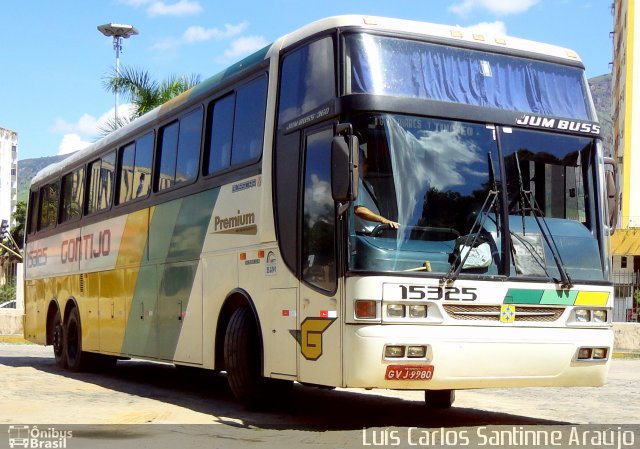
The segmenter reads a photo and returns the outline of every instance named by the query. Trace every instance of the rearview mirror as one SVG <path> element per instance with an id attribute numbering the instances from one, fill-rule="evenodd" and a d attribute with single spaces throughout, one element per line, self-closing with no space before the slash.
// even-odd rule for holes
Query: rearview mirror
<path id="1" fill-rule="evenodd" d="M 616 181 L 617 167 L 615 160 L 612 158 L 604 157 L 605 171 L 605 191 L 608 213 L 607 219 L 608 221 L 609 233 L 613 234 L 617 225 L 618 211 L 619 206 L 618 197 L 618 190 Z"/>
<path id="2" fill-rule="evenodd" d="M 331 156 L 332 171 L 331 178 L 332 196 L 334 201 L 343 202 L 348 202 L 353 201 L 357 198 L 358 192 L 358 138 L 351 133 L 351 125 L 338 125 L 337 130 L 337 135 L 332 139 Z"/>

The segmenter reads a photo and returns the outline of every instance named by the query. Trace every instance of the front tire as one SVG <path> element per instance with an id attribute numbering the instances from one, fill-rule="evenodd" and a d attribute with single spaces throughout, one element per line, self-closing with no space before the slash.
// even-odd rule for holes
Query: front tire
<path id="1" fill-rule="evenodd" d="M 233 312 L 226 331 L 224 345 L 224 359 L 229 385 L 236 399 L 248 408 L 262 408 L 274 404 L 276 397 L 278 402 L 282 402 L 282 398 L 291 388 L 293 382 L 282 380 L 263 378 L 261 371 L 261 348 L 259 334 L 259 330 L 250 308 L 242 307 Z"/>
<path id="2" fill-rule="evenodd" d="M 425 390 L 425 403 L 428 409 L 437 410 L 450 409 L 455 400 L 455 390 Z"/>
<path id="3" fill-rule="evenodd" d="M 75 372 L 81 371 L 85 369 L 87 354 L 82 352 L 82 339 L 81 324 L 78 310 L 75 306 L 70 312 L 65 325 L 64 338 L 64 351 L 67 361 L 68 369 Z"/>

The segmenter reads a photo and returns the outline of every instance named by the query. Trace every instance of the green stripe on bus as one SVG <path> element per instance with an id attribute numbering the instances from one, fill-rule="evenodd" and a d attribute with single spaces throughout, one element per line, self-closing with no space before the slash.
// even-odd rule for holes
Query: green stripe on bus
<path id="1" fill-rule="evenodd" d="M 539 304 L 543 296 L 544 290 L 515 289 L 509 289 L 506 295 L 504 300 L 504 304 Z"/>
<path id="2" fill-rule="evenodd" d="M 182 327 L 184 313 L 187 309 L 199 260 L 214 208 L 220 189 L 217 188 L 155 206 L 149 228 L 148 251 L 144 252 L 149 255 L 149 262 L 142 261 L 131 303 L 125 336 L 121 353 L 126 354 L 154 357 L 169 360 L 173 359 Z"/>
<path id="3" fill-rule="evenodd" d="M 579 292 L 575 291 L 565 290 L 545 290 L 541 300 L 540 304 L 549 305 L 573 305 Z"/>

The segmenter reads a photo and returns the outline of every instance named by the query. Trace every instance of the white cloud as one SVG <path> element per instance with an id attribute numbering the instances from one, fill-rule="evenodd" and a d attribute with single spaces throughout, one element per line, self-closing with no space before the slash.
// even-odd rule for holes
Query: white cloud
<path id="1" fill-rule="evenodd" d="M 92 143 L 89 141 L 85 141 L 77 134 L 65 134 L 62 139 L 61 143 L 59 145 L 57 154 L 60 155 L 68 154 L 83 149 Z"/>
<path id="2" fill-rule="evenodd" d="M 115 114 L 115 107 L 112 108 L 97 118 L 88 113 L 82 114 L 80 118 L 75 122 L 69 122 L 61 118 L 56 118 L 49 131 L 55 134 L 62 134 L 62 139 L 58 147 L 58 154 L 65 154 L 79 150 L 87 146 L 98 139 L 104 133 L 103 129 L 108 129 L 108 123 L 113 121 Z M 118 112 L 119 116 L 130 116 L 134 108 L 129 102 L 118 106 Z"/>
<path id="3" fill-rule="evenodd" d="M 166 2 L 158 0 L 120 0 L 120 3 L 136 8 L 144 7 L 150 16 L 180 16 L 196 14 L 200 13 L 203 9 L 198 1 L 184 0 L 180 0 L 176 2 L 167 4 Z"/>
<path id="4" fill-rule="evenodd" d="M 147 11 L 150 16 L 157 16 L 161 15 L 168 16 L 181 16 L 201 13 L 202 9 L 201 5 L 197 2 L 186 0 L 181 0 L 176 3 L 171 4 L 167 4 L 161 1 L 156 1 L 151 3 L 148 8 Z"/>
<path id="5" fill-rule="evenodd" d="M 485 9 L 494 14 L 499 15 L 517 14 L 526 11 L 539 2 L 539 0 L 463 0 L 460 2 L 455 4 L 448 9 L 451 11 L 460 15 L 466 15 L 476 9 Z"/>
<path id="6" fill-rule="evenodd" d="M 223 29 L 217 28 L 205 28 L 201 26 L 192 26 L 187 29 L 180 38 L 167 38 L 157 42 L 152 47 L 152 49 L 162 51 L 175 50 L 183 45 L 209 41 L 210 40 L 220 40 L 229 39 L 242 33 L 249 26 L 248 22 L 242 22 L 237 24 L 225 24 Z"/>
<path id="7" fill-rule="evenodd" d="M 242 22 L 236 25 L 226 24 L 225 23 L 224 30 L 217 28 L 210 28 L 206 29 L 200 26 L 191 26 L 183 33 L 182 40 L 185 43 L 199 42 L 206 41 L 213 39 L 221 39 L 230 38 L 243 32 L 247 28 L 248 24 L 247 22 Z"/>
<path id="8" fill-rule="evenodd" d="M 496 21 L 494 22 L 483 22 L 470 26 L 464 28 L 469 30 L 475 33 L 485 34 L 493 36 L 507 36 L 507 31 L 505 23 L 501 21 Z"/>
<path id="9" fill-rule="evenodd" d="M 234 60 L 238 58 L 254 52 L 266 46 L 269 43 L 261 36 L 248 36 L 246 37 L 242 37 L 233 41 L 228 49 L 224 53 L 224 59 L 229 60 Z"/>

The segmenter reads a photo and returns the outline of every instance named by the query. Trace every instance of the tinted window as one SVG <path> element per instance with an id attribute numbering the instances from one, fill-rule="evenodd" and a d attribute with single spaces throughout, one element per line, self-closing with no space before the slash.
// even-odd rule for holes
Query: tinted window
<path id="1" fill-rule="evenodd" d="M 135 159 L 135 143 L 132 143 L 121 149 L 120 160 L 120 187 L 118 201 L 119 204 L 129 201 L 132 199 L 134 177 Z"/>
<path id="2" fill-rule="evenodd" d="M 42 187 L 40 194 L 41 201 L 40 204 L 40 211 L 39 230 L 43 230 L 55 225 L 57 220 L 58 210 L 59 187 L 57 182 Z"/>
<path id="3" fill-rule="evenodd" d="M 335 86 L 333 42 L 330 36 L 312 43 L 297 50 L 286 56 L 282 62 L 280 89 L 279 112 L 279 125 L 283 124 L 324 104 L 333 98 L 336 91 Z"/>
<path id="4" fill-rule="evenodd" d="M 238 90 L 236 100 L 233 140 L 231 164 L 234 165 L 259 157 L 261 153 L 264 129 L 267 87 L 266 77 L 261 77 L 244 86 Z"/>
<path id="5" fill-rule="evenodd" d="M 122 148 L 119 161 L 120 167 L 120 180 L 118 202 L 120 204 L 145 196 L 149 193 L 150 186 L 154 136 L 152 132 L 143 136 L 132 143 Z"/>
<path id="6" fill-rule="evenodd" d="M 202 129 L 202 108 L 193 111 L 181 118 L 180 123 L 177 164 L 175 178 L 176 183 L 192 180 L 196 178 L 198 170 Z"/>
<path id="7" fill-rule="evenodd" d="M 182 117 L 179 122 L 175 122 L 161 129 L 160 167 L 159 171 L 158 190 L 163 190 L 171 187 L 178 183 L 195 179 L 198 171 L 202 123 L 202 110 L 199 108 Z"/>
<path id="8" fill-rule="evenodd" d="M 109 209 L 112 203 L 113 187 L 115 176 L 115 169 L 116 153 L 114 151 L 103 157 L 89 164 L 89 198 L 87 206 L 87 213 L 91 214 L 98 211 Z"/>
<path id="9" fill-rule="evenodd" d="M 61 195 L 62 201 L 60 213 L 61 214 L 60 221 L 61 223 L 80 218 L 82 214 L 84 193 L 84 168 L 80 168 L 62 177 L 62 191 Z"/>
<path id="10" fill-rule="evenodd" d="M 215 102 L 213 106 L 213 114 L 212 118 L 210 143 L 208 161 L 208 168 L 207 173 L 211 173 L 222 170 L 229 167 L 231 158 L 231 148 L 235 100 L 235 94 L 231 94 Z"/>
<path id="11" fill-rule="evenodd" d="M 334 203 L 331 193 L 331 141 L 333 137 L 333 131 L 329 129 L 307 136 L 307 142 L 303 199 L 304 203 L 304 213 L 302 235 L 302 274 L 305 281 L 313 285 L 328 291 L 334 291 L 336 280 L 335 247 L 335 222 Z"/>
<path id="12" fill-rule="evenodd" d="M 178 140 L 179 123 L 177 121 L 160 129 L 160 166 L 157 184 L 158 190 L 163 190 L 172 187 L 174 183 Z"/>
<path id="13" fill-rule="evenodd" d="M 239 88 L 234 92 L 216 101 L 209 106 L 210 116 L 208 147 L 206 154 L 207 167 L 206 174 L 210 174 L 259 158 L 262 151 L 267 95 L 267 76 L 262 76 Z"/>
<path id="14" fill-rule="evenodd" d="M 30 192 L 30 197 L 28 207 L 29 212 L 28 229 L 29 234 L 34 232 L 37 228 L 37 224 L 39 215 L 38 200 L 38 193 L 39 192 L 35 191 Z"/>
<path id="15" fill-rule="evenodd" d="M 152 162 L 153 156 L 154 136 L 153 131 L 143 136 L 136 141 L 135 165 L 134 174 L 132 199 L 134 199 L 146 196 L 150 192 Z"/>

